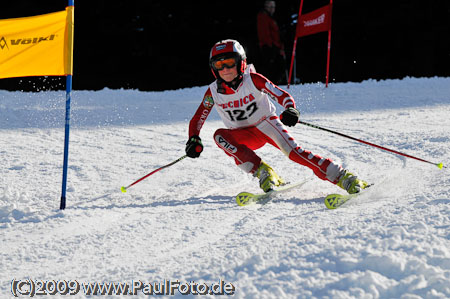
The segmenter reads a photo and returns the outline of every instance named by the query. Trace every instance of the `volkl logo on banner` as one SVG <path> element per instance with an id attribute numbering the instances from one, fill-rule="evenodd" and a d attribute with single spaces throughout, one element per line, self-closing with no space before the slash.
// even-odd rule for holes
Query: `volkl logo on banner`
<path id="1" fill-rule="evenodd" d="M 3 37 L 1 37 L 0 40 L 0 49 L 2 50 L 6 47 L 8 50 L 9 48 L 6 41 L 7 40 Z"/>

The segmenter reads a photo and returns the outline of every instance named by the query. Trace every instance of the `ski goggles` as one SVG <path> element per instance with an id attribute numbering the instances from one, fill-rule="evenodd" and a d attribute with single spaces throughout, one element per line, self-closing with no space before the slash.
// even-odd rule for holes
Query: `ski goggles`
<path id="1" fill-rule="evenodd" d="M 236 59 L 234 58 L 228 58 L 226 59 L 213 61 L 212 64 L 212 65 L 215 70 L 220 71 L 224 69 L 225 67 L 230 68 L 234 67 L 236 64 Z"/>

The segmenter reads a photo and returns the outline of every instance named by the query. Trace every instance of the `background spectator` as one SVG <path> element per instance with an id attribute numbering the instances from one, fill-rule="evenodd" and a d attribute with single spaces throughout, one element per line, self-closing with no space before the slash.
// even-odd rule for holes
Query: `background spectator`
<path id="1" fill-rule="evenodd" d="M 260 54 L 260 63 L 257 67 L 257 71 L 260 68 L 262 73 L 266 74 L 268 78 L 275 83 L 278 84 L 286 83 L 287 81 L 285 73 L 286 73 L 285 63 L 286 59 L 283 42 L 281 40 L 279 27 L 273 16 L 275 12 L 276 6 L 275 1 L 265 1 L 263 9 L 257 14 L 257 31 Z"/>

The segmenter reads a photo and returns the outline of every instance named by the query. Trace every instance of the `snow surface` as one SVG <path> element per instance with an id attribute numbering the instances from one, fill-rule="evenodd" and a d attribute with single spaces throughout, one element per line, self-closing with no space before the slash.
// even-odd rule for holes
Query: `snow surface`
<path id="1" fill-rule="evenodd" d="M 216 112 L 210 115 L 201 134 L 206 148 L 199 159 L 186 159 L 138 183 L 123 194 L 120 189 L 155 169 L 184 155 L 188 122 L 198 106 L 207 86 L 163 92 L 143 92 L 132 90 L 73 91 L 67 197 L 67 209 L 60 211 L 64 129 L 65 93 L 57 91 L 33 93 L 0 91 L 0 298 L 11 298 L 11 280 L 75 280 L 79 282 L 132 282 L 157 283 L 165 280 L 211 284 L 223 280 L 234 285 L 236 298 L 450 298 L 450 181 L 449 170 L 396 155 L 315 129 L 300 125 L 289 130 L 300 145 L 320 155 L 334 159 L 366 180 L 377 183 L 367 195 L 336 210 L 327 210 L 322 202 L 325 195 L 342 191 L 338 187 L 314 177 L 311 171 L 292 162 L 269 145 L 257 151 L 283 178 L 293 182 L 314 178 L 303 187 L 284 194 L 265 205 L 243 208 L 236 205 L 233 196 L 242 191 L 259 192 L 258 183 L 254 178 L 240 171 L 234 164 L 213 142 L 211 134 L 222 125 Z M 291 87 L 303 120 L 434 162 L 450 163 L 450 78 L 406 78 L 402 80 L 370 81 L 359 83 L 335 83 L 326 88 L 321 84 L 306 84 Z M 84 298 L 82 291 L 72 298 Z M 147 297 L 140 292 L 134 297 Z"/>

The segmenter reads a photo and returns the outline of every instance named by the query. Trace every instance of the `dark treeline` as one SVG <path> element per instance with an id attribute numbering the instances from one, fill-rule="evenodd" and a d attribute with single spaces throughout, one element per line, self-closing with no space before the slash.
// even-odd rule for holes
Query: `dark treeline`
<path id="1" fill-rule="evenodd" d="M 211 46 L 220 39 L 233 38 L 239 40 L 246 48 L 249 63 L 254 63 L 258 70 L 259 54 L 256 35 L 256 15 L 263 1 L 170 1 L 122 0 L 108 1 L 104 0 L 88 1 L 75 0 L 74 89 L 130 88 L 144 90 L 162 90 L 205 85 L 214 80 L 208 66 L 208 57 Z M 448 38 L 450 31 L 450 0 L 421 1 L 417 0 L 379 1 L 370 2 L 351 0 L 333 2 L 330 82 L 362 81 L 368 79 L 402 78 L 406 76 L 423 77 L 450 75 L 450 48 Z M 325 82 L 327 33 L 321 33 L 299 39 L 297 50 L 297 76 L 301 82 Z M 0 19 L 36 15 L 65 9 L 66 1 L 47 1 L 18 0 L 0 3 Z M 291 54 L 295 27 L 292 16 L 298 13 L 299 1 L 278 1 L 275 16 L 281 29 L 289 62 Z M 57 77 L 39 78 L 16 78 L 0 80 L 0 89 L 20 90 L 64 89 L 64 78 Z M 322 0 L 304 0 L 303 13 L 309 12 L 329 2 Z"/>

